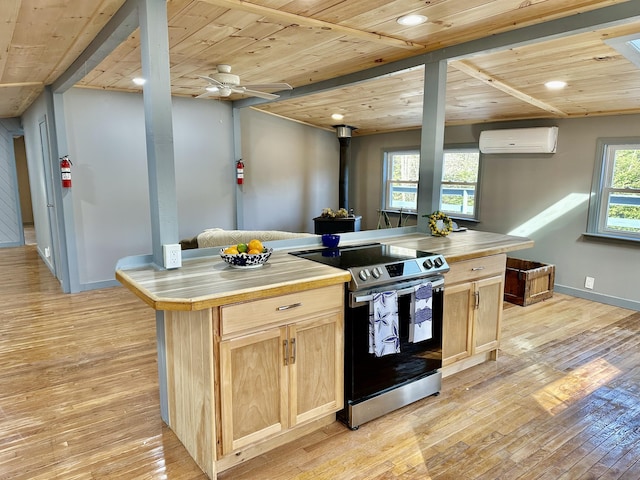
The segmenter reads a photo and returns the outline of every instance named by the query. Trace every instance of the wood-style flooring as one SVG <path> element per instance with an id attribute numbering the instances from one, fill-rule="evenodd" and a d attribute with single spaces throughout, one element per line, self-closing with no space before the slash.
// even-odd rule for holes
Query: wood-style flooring
<path id="1" fill-rule="evenodd" d="M 640 313 L 557 294 L 550 300 L 524 308 L 505 303 L 503 335 L 499 359 L 444 379 L 442 395 L 425 399 L 351 431 L 338 423 L 218 475 L 222 480 L 489 479 L 640 479 Z M 37 254 L 34 246 L 0 249 L 0 479 L 169 479 L 206 479 L 174 435 L 161 421 L 159 412 L 154 312 L 122 287 L 65 295 Z"/>

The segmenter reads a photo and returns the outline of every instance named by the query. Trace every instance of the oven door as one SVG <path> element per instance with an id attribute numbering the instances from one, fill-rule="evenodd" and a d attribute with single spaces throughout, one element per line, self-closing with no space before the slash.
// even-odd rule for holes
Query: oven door
<path id="1" fill-rule="evenodd" d="M 436 372 L 442 365 L 442 322 L 444 281 L 442 276 L 435 276 L 362 291 L 347 293 L 347 305 L 345 316 L 345 403 L 354 403 L 362 401 Z M 396 290 L 398 295 L 398 310 L 400 341 L 400 353 L 377 357 L 369 352 L 369 304 L 373 293 Z M 430 280 L 433 286 L 432 309 L 432 338 L 416 343 L 409 343 L 409 335 L 411 311 L 411 298 L 415 286 Z"/>

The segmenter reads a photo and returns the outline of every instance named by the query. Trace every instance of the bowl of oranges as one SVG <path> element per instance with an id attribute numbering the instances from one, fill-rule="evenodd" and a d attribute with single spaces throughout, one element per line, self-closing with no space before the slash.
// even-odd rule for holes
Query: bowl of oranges
<path id="1" fill-rule="evenodd" d="M 274 249 L 264 247 L 261 241 L 257 239 L 253 239 L 247 243 L 240 243 L 220 250 L 220 255 L 223 260 L 232 267 L 241 269 L 254 268 L 260 267 L 267 262 Z"/>

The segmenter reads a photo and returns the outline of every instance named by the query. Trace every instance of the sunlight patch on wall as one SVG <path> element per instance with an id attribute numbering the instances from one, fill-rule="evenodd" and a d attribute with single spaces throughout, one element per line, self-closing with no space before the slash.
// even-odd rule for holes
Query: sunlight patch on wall
<path id="1" fill-rule="evenodd" d="M 602 358 L 598 358 L 572 371 L 568 374 L 534 393 L 533 397 L 549 414 L 554 415 L 562 411 L 572 404 L 606 384 L 621 373 L 619 369 L 612 365 Z"/>
<path id="2" fill-rule="evenodd" d="M 522 236 L 527 237 L 533 233 L 545 227 L 558 219 L 570 211 L 578 207 L 582 204 L 587 202 L 589 198 L 589 194 L 585 193 L 572 193 L 557 202 L 508 233 L 508 235 Z"/>

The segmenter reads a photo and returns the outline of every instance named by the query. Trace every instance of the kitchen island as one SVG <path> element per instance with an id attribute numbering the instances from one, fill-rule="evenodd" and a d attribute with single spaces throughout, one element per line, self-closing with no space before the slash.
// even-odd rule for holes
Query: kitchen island
<path id="1" fill-rule="evenodd" d="M 184 259 L 182 269 L 161 270 L 151 265 L 132 266 L 130 261 L 120 263 L 116 272 L 117 279 L 151 307 L 164 313 L 164 322 L 158 338 L 159 354 L 167 360 L 165 376 L 168 411 L 165 420 L 209 478 L 216 478 L 217 473 L 335 421 L 335 412 L 343 407 L 343 335 L 344 283 L 350 280 L 349 272 L 293 256 L 284 247 L 275 251 L 267 264 L 258 269 L 244 270 L 232 269 L 221 260 L 214 249 L 201 252 L 204 256 Z M 453 296 L 445 298 L 445 311 L 450 307 L 451 315 L 445 314 L 443 348 L 451 373 L 495 356 L 498 348 L 505 260 L 507 252 L 531 247 L 533 242 L 525 238 L 472 231 L 452 233 L 449 237 L 433 237 L 405 228 L 343 235 L 343 242 L 355 244 L 376 241 L 397 246 L 442 253 L 452 266 L 452 281 L 445 280 Z M 457 271 L 456 264 L 464 266 Z"/>

